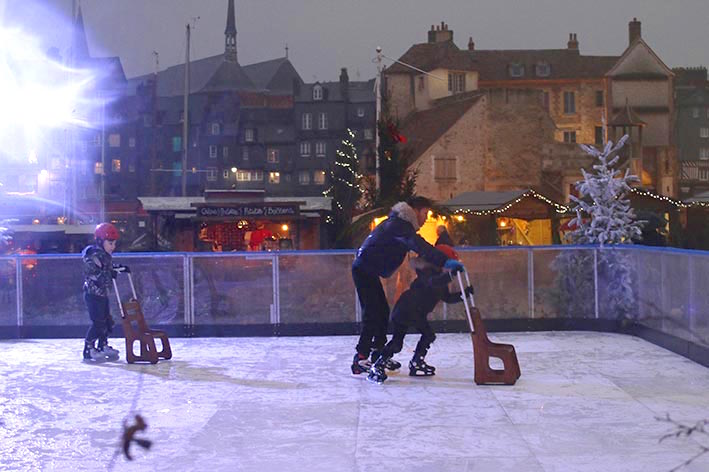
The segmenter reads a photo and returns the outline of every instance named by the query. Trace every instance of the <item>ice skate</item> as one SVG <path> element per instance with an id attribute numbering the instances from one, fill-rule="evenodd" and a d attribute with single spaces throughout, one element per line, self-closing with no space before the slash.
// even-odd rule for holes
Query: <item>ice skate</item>
<path id="1" fill-rule="evenodd" d="M 352 373 L 356 375 L 368 372 L 372 365 L 368 358 L 362 356 L 358 353 L 356 353 L 353 359 L 353 364 L 352 362 L 351 369 Z"/>
<path id="2" fill-rule="evenodd" d="M 84 350 L 83 358 L 84 362 L 93 363 L 101 363 L 106 361 L 107 359 L 106 355 L 92 346 Z"/>
<path id="3" fill-rule="evenodd" d="M 435 367 L 428 365 L 425 361 L 423 357 L 415 356 L 409 363 L 409 376 L 431 376 L 435 375 Z"/>
<path id="4" fill-rule="evenodd" d="M 106 345 L 101 348 L 101 350 L 104 354 L 107 360 L 114 361 L 119 359 L 120 357 L 120 352 L 109 345 Z"/>
<path id="5" fill-rule="evenodd" d="M 378 361 L 372 365 L 369 371 L 367 379 L 371 382 L 381 384 L 387 379 L 387 375 L 385 371 L 385 366 L 386 362 L 382 362 Z"/>
<path id="6" fill-rule="evenodd" d="M 401 363 L 397 362 L 392 358 L 390 358 L 385 361 L 384 366 L 385 370 L 393 371 L 397 370 L 401 368 Z M 380 356 L 380 352 L 374 351 L 371 356 L 372 364 L 376 363 Z"/>

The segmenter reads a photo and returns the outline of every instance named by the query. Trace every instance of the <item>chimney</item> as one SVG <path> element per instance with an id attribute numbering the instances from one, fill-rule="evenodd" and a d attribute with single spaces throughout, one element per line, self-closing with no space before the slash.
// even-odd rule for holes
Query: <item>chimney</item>
<path id="1" fill-rule="evenodd" d="M 473 37 L 469 37 L 468 46 L 468 50 L 470 51 L 474 51 L 475 49 L 475 44 L 472 38 Z"/>
<path id="2" fill-rule="evenodd" d="M 349 80 L 347 68 L 341 68 L 341 72 L 340 74 L 339 81 L 341 96 L 347 101 L 349 97 Z"/>
<path id="3" fill-rule="evenodd" d="M 567 44 L 567 48 L 570 50 L 578 50 L 579 48 L 579 44 L 577 39 L 577 35 L 574 33 L 570 33 L 569 36 L 569 40 Z"/>
<path id="4" fill-rule="evenodd" d="M 636 19 L 638 18 L 634 18 L 629 24 L 629 29 L 628 27 L 629 35 L 629 45 L 632 45 L 636 41 L 641 38 L 641 22 Z"/>
<path id="5" fill-rule="evenodd" d="M 442 21 L 440 25 L 431 26 L 431 30 L 428 31 L 428 43 L 436 43 L 448 41 L 453 41 L 453 31 L 449 29 L 447 24 Z"/>

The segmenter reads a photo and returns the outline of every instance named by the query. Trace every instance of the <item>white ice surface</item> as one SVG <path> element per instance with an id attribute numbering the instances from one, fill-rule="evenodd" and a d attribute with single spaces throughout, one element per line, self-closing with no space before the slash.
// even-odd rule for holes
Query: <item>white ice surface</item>
<path id="1" fill-rule="evenodd" d="M 404 372 L 394 373 L 384 385 L 375 385 L 349 373 L 356 337 L 226 338 L 171 339 L 174 359 L 154 365 L 128 365 L 124 362 L 90 366 L 80 362 L 82 340 L 0 340 L 0 470 L 36 471 L 131 470 L 160 471 L 475 471 L 573 472 L 578 471 L 667 471 L 700 451 L 695 439 L 657 441 L 672 428 L 654 418 L 669 412 L 674 419 L 691 422 L 709 417 L 709 369 L 635 337 L 598 333 L 560 332 L 500 334 L 493 338 L 516 345 L 523 375 L 515 386 L 476 386 L 473 382 L 473 358 L 468 334 L 440 334 L 427 359 L 439 372 L 433 378 L 411 378 Z M 122 423 L 134 400 L 149 426 L 143 436 L 155 442 L 150 452 L 133 447 L 134 462 L 115 456 Z M 410 335 L 398 360 L 407 363 L 417 337 Z M 704 456 L 683 471 L 709 471 L 709 457 Z M 123 340 L 112 340 L 123 356 Z"/>

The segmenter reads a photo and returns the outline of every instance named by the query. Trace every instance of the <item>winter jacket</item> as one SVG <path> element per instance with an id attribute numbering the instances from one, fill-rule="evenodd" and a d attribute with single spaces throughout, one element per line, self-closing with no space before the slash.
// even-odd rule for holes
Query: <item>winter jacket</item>
<path id="1" fill-rule="evenodd" d="M 449 284 L 452 279 L 448 272 L 443 272 L 438 268 L 424 262 L 419 257 L 410 262 L 416 270 L 417 277 L 406 291 L 401 294 L 392 311 L 392 318 L 395 322 L 410 326 L 415 325 L 417 320 L 426 318 L 429 313 L 433 310 L 440 300 L 450 304 L 463 302 L 459 291 L 453 292 L 449 291 Z"/>
<path id="2" fill-rule="evenodd" d="M 444 244 L 450 246 L 450 247 L 454 247 L 455 245 L 452 240 L 452 239 L 447 231 L 445 231 L 439 236 L 434 245 L 437 246 L 440 244 Z"/>
<path id="3" fill-rule="evenodd" d="M 448 259 L 443 253 L 437 250 L 416 233 L 419 227 L 415 212 L 405 201 L 395 204 L 388 218 L 376 227 L 365 240 L 357 252 L 353 267 L 366 273 L 386 278 L 392 275 L 402 263 L 408 251 L 414 251 L 428 261 L 438 267 L 442 267 Z"/>
<path id="4" fill-rule="evenodd" d="M 107 297 L 109 288 L 112 282 L 113 271 L 112 256 L 101 247 L 97 245 L 88 245 L 82 252 L 82 257 L 85 280 L 83 286 L 84 292 L 93 295 Z"/>

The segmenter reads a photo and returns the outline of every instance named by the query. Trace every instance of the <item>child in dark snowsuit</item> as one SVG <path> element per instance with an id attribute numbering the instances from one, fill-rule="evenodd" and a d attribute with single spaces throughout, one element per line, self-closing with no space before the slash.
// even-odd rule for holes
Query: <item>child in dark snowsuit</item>
<path id="1" fill-rule="evenodd" d="M 371 367 L 370 354 L 373 360 L 377 359 L 387 340 L 386 335 L 389 319 L 389 306 L 379 277 L 389 278 L 402 263 L 409 251 L 414 251 L 433 265 L 451 270 L 462 270 L 463 266 L 457 261 L 449 259 L 423 239 L 417 232 L 426 219 L 432 204 L 426 197 L 413 197 L 406 202 L 400 202 L 393 206 L 388 218 L 374 229 L 358 250 L 352 266 L 352 275 L 362 310 L 362 329 L 351 367 L 352 374 L 367 373 Z M 393 370 L 401 366 L 390 359 L 386 368 Z"/>
<path id="2" fill-rule="evenodd" d="M 96 243 L 86 247 L 82 252 L 85 279 L 83 289 L 84 298 L 92 324 L 86 335 L 83 353 L 84 360 L 98 362 L 110 359 L 118 359 L 119 351 L 108 345 L 108 335 L 111 331 L 114 324 L 109 309 L 108 291 L 113 279 L 119 272 L 128 271 L 128 267 L 121 265 L 113 265 L 112 260 L 112 254 L 116 247 L 116 242 L 119 237 L 119 232 L 115 226 L 109 223 L 102 223 L 96 227 L 94 234 Z M 98 346 L 94 345 L 98 339 Z"/>
<path id="3" fill-rule="evenodd" d="M 435 368 L 427 364 L 424 360 L 430 346 L 436 338 L 435 334 L 427 319 L 428 314 L 433 310 L 440 300 L 446 303 L 457 303 L 462 301 L 460 291 L 450 292 L 449 283 L 453 280 L 450 272 L 444 271 L 419 257 L 411 261 L 411 265 L 416 271 L 417 277 L 406 291 L 400 297 L 392 310 L 392 319 L 394 326 L 394 334 L 391 340 L 383 349 L 380 356 L 372 366 L 368 375 L 368 380 L 381 384 L 387 377 L 384 369 L 387 362 L 394 354 L 400 352 L 403 346 L 403 341 L 409 327 L 414 327 L 421 333 L 421 337 L 416 347 L 413 357 L 409 363 L 409 375 L 414 376 L 422 375 L 427 376 L 435 375 Z M 449 245 L 437 245 L 436 249 L 444 253 L 450 259 L 458 260 L 456 252 Z M 465 289 L 466 295 L 472 292 L 472 286 Z"/>

